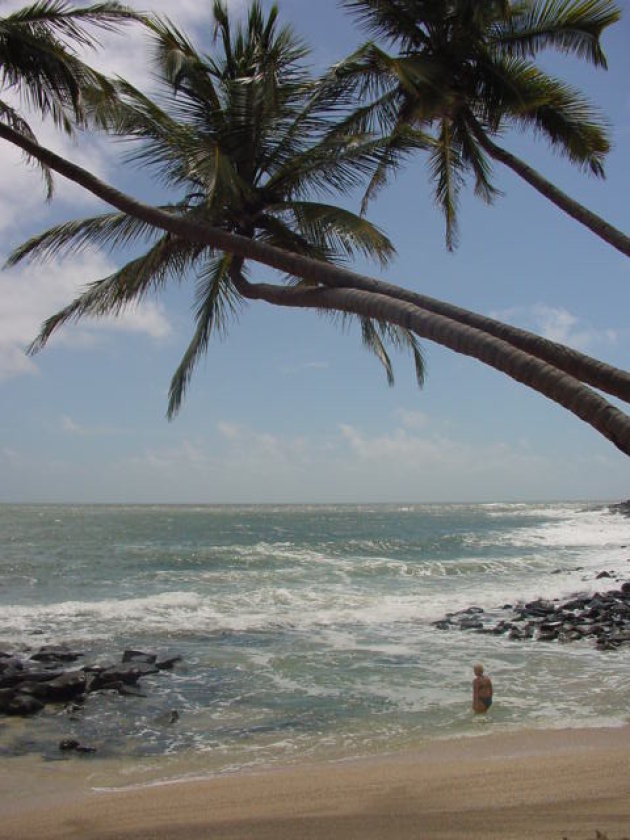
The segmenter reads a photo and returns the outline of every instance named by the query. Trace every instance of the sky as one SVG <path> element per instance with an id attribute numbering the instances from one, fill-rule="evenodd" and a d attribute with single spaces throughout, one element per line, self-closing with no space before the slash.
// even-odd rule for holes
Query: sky
<path id="1" fill-rule="evenodd" d="M 169 423 L 166 412 L 169 381 L 193 332 L 191 281 L 186 279 L 116 320 L 83 321 L 63 329 L 37 356 L 24 354 L 43 320 L 73 299 L 80 289 L 122 264 L 121 254 L 93 250 L 59 261 L 0 270 L 0 503 L 327 503 L 615 500 L 630 497 L 630 460 L 588 425 L 546 398 L 481 363 L 423 340 L 428 381 L 418 390 L 410 358 L 394 354 L 396 384 L 390 388 L 378 362 L 362 348 L 359 333 L 310 312 L 275 310 L 265 303 L 250 303 L 223 340 L 216 339 L 198 367 L 179 415 Z M 502 196 L 486 207 L 466 188 L 460 204 L 460 242 L 455 253 L 446 252 L 442 217 L 434 204 L 425 162 L 417 158 L 376 198 L 367 215 L 392 238 L 398 254 L 387 268 L 357 262 L 358 270 L 529 329 L 627 370 L 630 347 L 630 261 L 544 200 L 509 172 L 494 171 Z M 580 201 L 627 232 L 630 189 L 630 10 L 622 0 L 623 18 L 603 39 L 610 66 L 607 72 L 562 57 L 546 56 L 542 66 L 582 89 L 599 106 L 609 122 L 613 146 L 603 181 L 586 175 L 552 153 L 541 138 L 510 136 L 503 143 Z M 46 205 L 40 176 L 7 144 L 0 144 L 0 256 L 3 261 L 24 239 L 62 221 L 103 212 L 104 204 L 57 176 L 55 199 Z M 334 0 L 279 0 L 280 15 L 313 46 L 312 64 L 317 71 L 347 55 L 365 36 Z M 94 135 L 69 141 L 47 123 L 37 127 L 39 140 L 143 201 L 158 201 L 160 192 L 145 174 L 121 163 L 121 145 Z M 101 51 L 88 56 L 92 63 L 151 91 L 147 37 L 131 26 L 121 35 L 100 35 Z M 210 50 L 210 2 L 149 0 L 129 5 L 166 14 L 200 45 Z M 269 269 L 253 265 L 251 280 L 278 280 Z M 358 210 L 358 196 L 347 196 L 348 206 Z M 23 4 L 3 3 L 3 15 Z"/>

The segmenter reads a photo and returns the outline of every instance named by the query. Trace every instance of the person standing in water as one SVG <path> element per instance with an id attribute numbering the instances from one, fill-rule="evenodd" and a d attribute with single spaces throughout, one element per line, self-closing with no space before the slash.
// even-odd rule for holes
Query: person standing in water
<path id="1" fill-rule="evenodd" d="M 493 687 L 490 678 L 484 674 L 484 667 L 480 664 L 474 664 L 473 669 L 475 676 L 472 683 L 473 691 L 472 708 L 475 713 L 486 713 L 492 704 L 493 694 Z"/>

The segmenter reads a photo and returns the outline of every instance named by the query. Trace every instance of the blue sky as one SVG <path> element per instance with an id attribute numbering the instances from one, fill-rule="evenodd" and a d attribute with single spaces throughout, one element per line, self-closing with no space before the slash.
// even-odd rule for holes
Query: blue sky
<path id="1" fill-rule="evenodd" d="M 23 353 L 44 318 L 68 302 L 81 286 L 108 273 L 121 260 L 116 254 L 90 252 L 46 266 L 30 265 L 0 272 L 0 502 L 131 502 L 164 503 L 446 501 L 628 498 L 630 494 L 630 460 L 573 415 L 492 369 L 424 341 L 428 380 L 420 392 L 408 357 L 395 356 L 396 385 L 390 389 L 376 360 L 362 349 L 357 329 L 346 331 L 310 312 L 275 311 L 264 303 L 247 307 L 225 341 L 216 341 L 197 370 L 181 413 L 172 423 L 165 419 L 168 383 L 192 332 L 190 284 L 185 282 L 116 321 L 83 323 L 69 327 L 33 359 Z M 416 160 L 379 196 L 369 214 L 393 239 L 398 256 L 380 277 L 542 333 L 627 369 L 630 346 L 630 262 L 547 203 L 512 174 L 496 170 L 496 182 L 505 195 L 488 208 L 467 191 L 461 199 L 459 248 L 453 255 L 445 250 L 442 219 L 433 202 L 424 162 Z M 630 122 L 630 17 L 627 13 L 605 38 L 609 72 L 550 56 L 545 66 L 585 90 L 610 121 L 613 145 L 604 182 L 574 170 L 537 139 L 512 136 L 504 142 L 568 192 L 621 228 L 628 230 Z M 100 203 L 58 178 L 56 200 L 46 206 L 38 174 L 25 168 L 15 150 L 0 146 L 0 248 L 3 259 L 21 240 L 61 220 L 99 212 Z M 314 62 L 321 68 L 349 52 L 363 37 L 333 0 L 283 0 L 280 13 L 314 46 Z M 157 198 L 155 188 L 137 172 L 120 166 L 120 147 L 96 137 L 70 143 L 45 124 L 38 131 L 41 140 L 145 201 Z M 107 36 L 94 62 L 148 87 L 146 42 L 142 33 L 127 29 L 123 37 Z M 160 1 L 150 7 L 167 14 L 200 42 L 209 28 L 209 3 Z M 272 278 L 268 269 L 254 267 L 252 279 Z M 357 269 L 378 276 L 378 267 L 358 263 Z M 6 3 L 3 12 L 22 4 Z"/>

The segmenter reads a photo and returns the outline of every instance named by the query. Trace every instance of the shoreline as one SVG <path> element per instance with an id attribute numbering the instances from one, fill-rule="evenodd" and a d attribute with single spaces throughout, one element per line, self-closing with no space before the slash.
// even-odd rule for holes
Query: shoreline
<path id="1" fill-rule="evenodd" d="M 630 836 L 630 724 L 612 728 L 502 731 L 467 737 L 427 741 L 422 747 L 403 752 L 330 762 L 292 765 L 225 775 L 129 787 L 113 791 L 94 790 L 96 762 L 78 760 L 46 763 L 32 759 L 7 759 L 1 785 L 0 840 L 107 840 L 202 840 L 300 840 L 304 838 L 346 840 L 413 840 L 463 840 L 468 837 L 520 840 L 536 839 L 594 840 L 596 830 L 615 840 Z M 33 783 L 46 776 L 48 787 L 34 795 Z"/>

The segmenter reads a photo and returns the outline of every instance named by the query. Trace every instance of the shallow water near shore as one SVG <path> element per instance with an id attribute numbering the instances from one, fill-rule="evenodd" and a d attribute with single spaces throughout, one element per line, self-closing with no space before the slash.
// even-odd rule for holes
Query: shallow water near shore
<path id="1" fill-rule="evenodd" d="M 62 642 L 84 653 L 81 661 L 113 663 L 127 646 L 183 657 L 175 669 L 141 679 L 144 697 L 124 697 L 112 692 L 94 692 L 79 708 L 49 707 L 33 719 L 0 719 L 0 755 L 44 758 L 45 765 L 74 759 L 93 774 L 97 788 L 176 777 L 224 773 L 310 760 L 342 759 L 411 748 L 427 740 L 526 728 L 618 726 L 628 719 L 627 687 L 630 676 L 630 646 L 602 654 L 589 641 L 567 644 L 511 641 L 502 636 L 436 630 L 431 623 L 448 612 L 476 605 L 488 610 L 538 597 L 561 598 L 580 592 L 603 591 L 630 577 L 630 520 L 600 503 L 471 505 L 215 507 L 0 506 L 0 649 L 18 649 Z M 487 719 L 474 719 L 470 712 L 471 664 L 481 660 L 495 681 L 496 701 Z M 57 747 L 63 737 L 96 746 L 97 755 L 63 759 Z M 595 579 L 605 569 L 613 578 Z"/>

